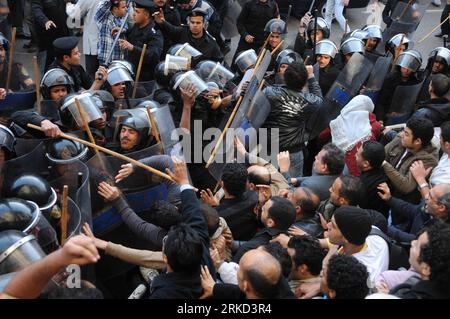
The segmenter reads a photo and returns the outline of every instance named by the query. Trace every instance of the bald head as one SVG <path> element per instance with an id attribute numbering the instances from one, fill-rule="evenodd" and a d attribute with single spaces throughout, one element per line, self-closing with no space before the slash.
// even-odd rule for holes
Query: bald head
<path id="1" fill-rule="evenodd" d="M 256 165 L 252 165 L 254 166 L 251 166 L 247 169 L 248 173 L 248 177 L 249 183 L 256 185 L 270 185 L 271 181 L 271 178 L 270 173 L 268 169 L 264 167 Z"/>
<path id="2" fill-rule="evenodd" d="M 240 261 L 239 265 L 240 267 L 238 277 L 240 288 L 246 293 L 248 297 L 265 298 L 270 298 L 275 297 L 278 292 L 277 286 L 281 278 L 282 272 L 280 263 L 272 255 L 265 251 L 254 249 L 244 254 Z"/>
<path id="3" fill-rule="evenodd" d="M 299 187 L 294 191 L 292 195 L 289 199 L 296 208 L 297 216 L 301 218 L 309 218 L 315 216 L 317 208 L 320 203 L 320 199 L 318 195 L 308 188 L 304 187 Z"/>

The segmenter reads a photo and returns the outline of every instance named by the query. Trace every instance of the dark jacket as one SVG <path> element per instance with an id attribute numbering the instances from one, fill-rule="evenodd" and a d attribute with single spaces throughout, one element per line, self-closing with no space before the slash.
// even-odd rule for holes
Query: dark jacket
<path id="1" fill-rule="evenodd" d="M 311 189 L 314 193 L 318 195 L 321 201 L 328 199 L 330 197 L 330 193 L 329 189 L 335 180 L 339 175 L 319 175 L 313 173 L 313 175 L 305 177 L 297 177 L 297 182 L 298 182 L 296 186 L 301 187 L 305 187 Z"/>
<path id="2" fill-rule="evenodd" d="M 246 299 L 245 293 L 241 291 L 238 285 L 228 284 L 215 284 L 213 290 L 213 299 Z M 278 292 L 274 292 L 273 298 L 278 299 L 294 299 L 295 297 L 291 290 L 287 281 L 284 277 L 281 277 L 279 284 Z"/>
<path id="3" fill-rule="evenodd" d="M 400 242 L 408 243 L 416 239 L 418 234 L 420 230 L 424 228 L 430 220 L 431 216 L 425 212 L 425 202 L 418 205 L 414 205 L 410 203 L 394 197 L 390 197 L 392 198 L 387 202 L 392 209 L 394 213 L 402 216 L 405 221 L 402 225 L 392 225 L 388 227 L 388 235 L 392 238 Z"/>
<path id="4" fill-rule="evenodd" d="M 319 215 L 317 213 L 314 217 L 310 218 L 305 218 L 295 222 L 295 223 L 292 225 L 301 229 L 310 235 L 315 238 L 322 238 L 324 233 L 324 230 L 321 224 Z"/>
<path id="5" fill-rule="evenodd" d="M 361 207 L 367 209 L 372 209 L 377 211 L 381 213 L 386 217 L 388 217 L 389 207 L 378 195 L 378 185 L 382 183 L 389 182 L 387 177 L 382 169 L 378 170 L 372 169 L 372 170 L 361 172 L 360 179 L 362 183 L 365 187 L 365 200 Z"/>
<path id="6" fill-rule="evenodd" d="M 389 27 L 392 22 L 391 16 L 398 2 L 404 2 L 406 6 L 406 4 L 410 1 L 406 0 L 388 0 L 386 4 L 382 13 L 383 22 L 386 24 L 386 27 Z"/>
<path id="7" fill-rule="evenodd" d="M 389 293 L 394 295 L 402 299 L 450 299 L 450 291 L 449 287 L 445 287 L 448 289 L 443 289 L 433 282 L 429 280 L 421 280 L 416 277 L 409 279 L 404 283 L 399 285 L 393 288 Z"/>
<path id="8" fill-rule="evenodd" d="M 151 292 L 150 299 L 198 299 L 202 294 L 202 290 L 200 278 L 200 273 L 197 275 L 184 274 L 172 272 L 159 275 L 152 281 L 150 291 Z"/>
<path id="9" fill-rule="evenodd" d="M 65 71 L 72 79 L 74 83 L 73 87 L 75 92 L 77 92 L 84 89 L 85 90 L 89 90 L 92 85 L 93 81 L 91 77 L 89 76 L 81 65 L 73 66 L 71 66 L 70 70 L 66 69 L 59 61 L 55 59 L 50 65 L 48 69 L 48 70 L 52 69 L 59 68 Z"/>
<path id="10" fill-rule="evenodd" d="M 195 48 L 202 53 L 201 60 L 211 60 L 220 62 L 223 60 L 223 56 L 217 43 L 215 39 L 206 32 L 205 31 L 202 37 L 197 39 L 193 37 L 188 27 L 186 26 L 181 26 L 177 27 L 172 25 L 166 21 L 165 21 L 159 25 L 162 31 L 165 38 L 170 38 L 176 43 L 185 43 L 187 42 Z"/>
<path id="11" fill-rule="evenodd" d="M 230 199 L 222 199 L 219 206 L 217 208 L 219 215 L 225 219 L 232 233 L 235 240 L 246 241 L 251 239 L 257 233 L 258 222 L 255 213 L 252 211 L 258 202 L 258 196 L 256 192 L 250 191 L 246 191 L 241 197 Z"/>
<path id="12" fill-rule="evenodd" d="M 153 21 L 146 26 L 142 28 L 135 24 L 131 29 L 127 29 L 126 36 L 128 40 L 134 47 L 132 51 L 127 51 L 127 60 L 132 63 L 135 69 L 137 70 L 139 64 L 140 58 L 144 44 L 147 44 L 145 55 L 143 61 L 142 68 L 139 80 L 142 81 L 149 81 L 153 80 L 154 68 L 159 61 L 162 53 L 164 42 L 161 31 L 153 29 L 155 25 Z"/>
<path id="13" fill-rule="evenodd" d="M 270 240 L 274 238 L 280 234 L 285 232 L 281 230 L 273 228 L 265 228 L 259 232 L 250 240 L 241 245 L 236 253 L 233 258 L 233 262 L 239 263 L 241 258 L 246 252 L 259 247 L 260 246 L 268 244 Z"/>
<path id="14" fill-rule="evenodd" d="M 165 20 L 174 26 L 180 26 L 181 22 L 180 14 L 179 13 L 177 9 L 173 6 L 169 5 L 169 3 L 165 3 L 167 4 L 162 8 L 164 13 Z M 162 56 L 164 56 L 169 48 L 173 45 L 177 43 L 170 38 L 165 36 L 163 43 L 163 49 Z M 159 25 L 155 24 L 155 29 L 160 30 L 160 29 Z"/>
<path id="15" fill-rule="evenodd" d="M 271 105 L 271 110 L 263 126 L 266 128 L 279 128 L 279 150 L 282 151 L 298 152 L 303 149 L 305 143 L 308 139 L 308 135 L 306 131 L 307 120 L 316 112 L 323 100 L 319 84 L 314 77 L 308 79 L 309 89 L 310 93 L 305 93 L 299 90 L 295 91 L 284 85 L 267 87 L 263 90 Z"/>
<path id="16" fill-rule="evenodd" d="M 277 3 L 273 0 L 269 0 L 265 3 L 262 3 L 258 0 L 251 0 L 246 2 L 242 9 L 242 10 L 237 19 L 237 28 L 240 34 L 242 39 L 249 35 L 255 37 L 254 42 L 260 44 L 264 42 L 266 36 L 264 30 L 265 26 L 269 20 L 273 19 L 278 17 L 279 13 L 278 7 Z"/>
<path id="17" fill-rule="evenodd" d="M 151 286 L 151 293 L 150 298 L 155 299 L 168 299 L 183 298 L 189 299 L 201 297 L 202 289 L 200 279 L 200 266 L 195 274 L 171 273 L 163 274 L 155 278 Z M 214 279 L 215 277 L 215 270 L 209 252 L 210 240 L 208 232 L 208 228 L 201 209 L 200 204 L 193 189 L 186 189 L 181 192 L 182 211 L 182 221 L 190 226 L 197 232 L 203 243 L 203 255 L 201 264 L 207 266 Z"/>
<path id="18" fill-rule="evenodd" d="M 38 37 L 38 42 L 40 51 L 50 49 L 52 48 L 53 42 L 57 38 L 69 35 L 69 30 L 67 26 L 66 1 L 64 0 L 32 0 L 32 11 Z M 54 22 L 57 28 L 53 28 L 53 27 L 46 31 L 45 28 L 45 24 L 50 20 Z"/>
<path id="19" fill-rule="evenodd" d="M 340 70 L 334 65 L 329 64 L 329 65 L 324 68 L 319 70 L 319 80 L 318 78 L 319 83 L 323 96 L 326 96 L 330 89 L 333 84 L 337 78 L 340 72 Z"/>
<path id="20" fill-rule="evenodd" d="M 450 101 L 444 97 L 440 98 L 434 99 L 428 99 L 424 101 L 418 103 L 417 106 L 418 110 L 413 114 L 413 117 L 421 117 L 429 119 L 433 122 L 434 127 L 439 127 L 444 122 L 450 119 Z"/>
<path id="21" fill-rule="evenodd" d="M 387 114 L 391 112 L 390 108 L 393 101 L 395 91 L 398 86 L 405 86 L 414 85 L 420 82 L 416 74 L 411 75 L 405 83 L 401 79 L 400 72 L 396 70 L 394 72 L 387 76 L 383 83 L 377 103 L 374 112 L 376 114 L 377 120 L 384 120 Z"/>

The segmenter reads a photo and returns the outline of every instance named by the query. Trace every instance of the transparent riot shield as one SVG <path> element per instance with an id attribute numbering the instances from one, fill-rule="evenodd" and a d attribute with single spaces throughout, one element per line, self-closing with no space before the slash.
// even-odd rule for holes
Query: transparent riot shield
<path id="1" fill-rule="evenodd" d="M 392 59 L 391 55 L 384 57 L 379 57 L 376 61 L 369 77 L 365 86 L 365 95 L 369 96 L 372 100 L 375 105 L 378 95 L 381 90 L 384 81 L 390 69 Z"/>
<path id="2" fill-rule="evenodd" d="M 0 101 L 0 115 L 5 116 L 10 115 L 16 111 L 32 109 L 36 101 L 36 94 L 35 90 L 30 92 L 18 92 L 10 93 L 6 94 L 6 98 Z"/>
<path id="3" fill-rule="evenodd" d="M 411 33 L 415 31 L 419 25 L 424 15 L 427 8 L 431 2 L 431 0 L 417 0 L 412 3 L 402 2 L 398 2 L 391 15 L 392 22 L 389 28 L 390 29 L 397 33 Z"/>
<path id="4" fill-rule="evenodd" d="M 81 216 L 81 222 L 92 224 L 92 218 L 91 199 L 89 180 L 90 179 L 89 170 L 86 164 L 78 160 L 69 164 L 54 164 L 51 168 L 51 173 L 50 184 L 60 196 L 63 192 L 64 185 L 67 185 L 69 189 L 69 196 L 74 202 L 79 209 Z"/>
<path id="5" fill-rule="evenodd" d="M 325 98 L 332 103 L 342 108 L 355 96 L 358 94 L 361 87 L 368 77 L 374 65 L 367 59 L 363 55 L 355 53 L 340 73 Z M 340 110 L 335 115 L 333 112 L 332 116 L 336 117 Z"/>
<path id="6" fill-rule="evenodd" d="M 406 86 L 399 86 L 396 88 L 392 99 L 391 106 L 387 114 L 389 118 L 397 117 L 406 115 L 410 115 L 414 110 L 417 98 L 423 85 L 423 81 L 417 84 Z"/>
<path id="7" fill-rule="evenodd" d="M 153 92 L 155 88 L 155 81 L 151 80 L 153 81 L 139 82 L 135 82 L 134 84 L 136 87 L 136 94 L 135 98 L 139 99 L 140 98 L 147 98 L 152 95 Z"/>

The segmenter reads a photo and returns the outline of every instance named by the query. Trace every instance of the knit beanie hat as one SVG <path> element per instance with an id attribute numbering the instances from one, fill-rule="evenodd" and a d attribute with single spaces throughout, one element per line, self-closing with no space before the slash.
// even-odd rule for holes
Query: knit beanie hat
<path id="1" fill-rule="evenodd" d="M 353 206 L 342 206 L 336 210 L 334 216 L 336 224 L 342 234 L 348 242 L 354 245 L 362 245 L 365 241 L 371 230 L 371 220 L 369 214 L 363 209 Z"/>

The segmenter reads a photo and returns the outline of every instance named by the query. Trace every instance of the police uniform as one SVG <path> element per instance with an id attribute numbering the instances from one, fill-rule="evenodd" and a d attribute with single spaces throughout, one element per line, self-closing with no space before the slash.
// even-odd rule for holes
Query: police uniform
<path id="1" fill-rule="evenodd" d="M 132 51 L 127 51 L 127 60 L 133 64 L 136 69 L 137 69 L 144 44 L 148 44 L 145 55 L 143 59 L 142 69 L 139 81 L 149 81 L 153 80 L 154 68 L 159 61 L 162 53 L 164 42 L 163 37 L 160 31 L 155 29 L 155 25 L 152 20 L 147 26 L 142 27 L 136 24 L 126 32 L 126 37 L 129 43 L 131 43 L 134 47 Z M 143 8 L 147 10 L 152 14 L 159 9 L 149 0 L 135 0 L 136 8 Z"/>
<path id="2" fill-rule="evenodd" d="M 13 91 L 13 92 L 23 90 L 28 90 L 34 88 L 34 85 L 30 86 L 27 85 L 26 82 L 31 80 L 29 74 L 25 68 L 21 63 L 14 63 L 12 68 L 11 79 L 9 89 Z M 8 70 L 8 64 L 4 64 L 4 67 L 2 71 L 0 71 L 0 87 L 5 88 L 6 86 Z"/>
<path id="3" fill-rule="evenodd" d="M 60 68 L 67 72 L 73 80 L 74 84 L 74 91 L 77 92 L 83 89 L 88 90 L 92 85 L 93 81 L 81 65 L 71 65 L 70 70 L 65 67 L 59 60 L 55 59 L 51 64 L 48 69 Z M 78 45 L 79 39 L 76 37 L 62 37 L 57 39 L 53 42 L 53 46 L 55 50 L 58 54 L 63 54 L 70 55 L 72 50 Z"/>
<path id="4" fill-rule="evenodd" d="M 204 30 L 202 38 L 194 38 L 192 35 L 188 26 L 183 26 L 177 27 L 172 25 L 166 21 L 165 21 L 159 25 L 163 32 L 164 36 L 169 38 L 175 43 L 189 43 L 193 47 L 202 53 L 200 60 L 211 60 L 221 62 L 223 61 L 223 55 L 215 39 Z M 199 10 L 193 10 L 192 12 L 199 13 Z"/>
<path id="5" fill-rule="evenodd" d="M 181 24 L 181 18 L 179 13 L 177 9 L 173 6 L 170 6 L 167 2 L 162 8 L 158 7 L 158 10 L 162 9 L 164 14 L 165 20 L 169 23 L 174 26 L 180 26 Z M 173 40 L 167 37 L 164 40 L 163 52 L 162 55 L 164 56 L 169 48 L 175 44 L 176 44 Z M 160 26 L 156 24 L 155 28 L 156 30 L 160 30 Z"/>

